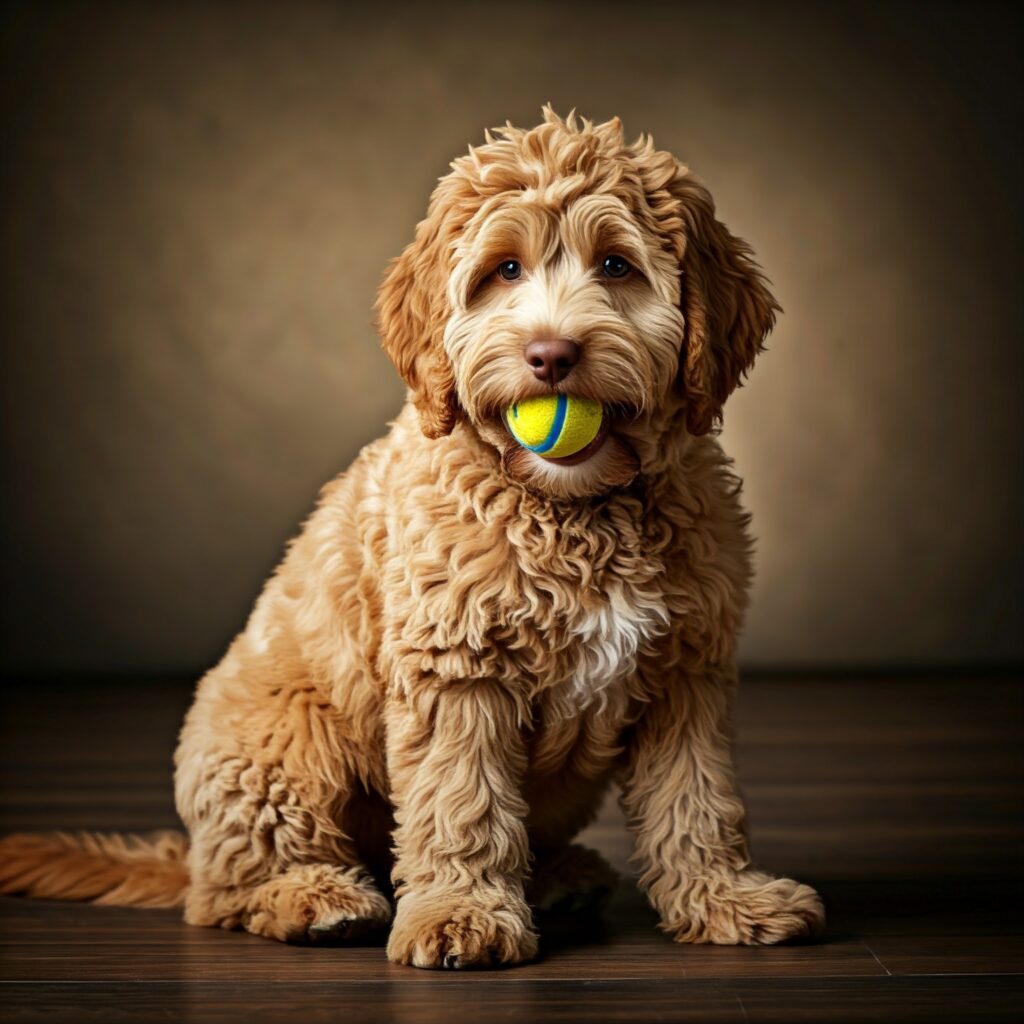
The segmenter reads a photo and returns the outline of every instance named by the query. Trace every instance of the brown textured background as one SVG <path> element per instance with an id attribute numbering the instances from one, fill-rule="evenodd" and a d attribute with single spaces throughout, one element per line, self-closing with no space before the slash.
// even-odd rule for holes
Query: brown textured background
<path id="1" fill-rule="evenodd" d="M 988 5 L 537 3 L 379 5 L 356 14 L 339 4 L 181 4 L 12 4 L 4 7 L 0 191 L 3 359 L 3 648 L 7 670 L 198 670 L 217 658 L 322 485 L 397 412 L 403 392 L 369 325 L 374 291 L 386 261 L 405 244 L 445 163 L 496 122 L 536 123 L 542 101 L 601 119 L 619 113 L 630 135 L 649 130 L 710 183 L 724 221 L 754 244 L 786 310 L 768 353 L 730 406 L 724 441 L 737 460 L 759 536 L 758 579 L 743 651 L 757 665 L 1004 663 L 1021 660 L 1021 272 L 1020 25 L 1008 7 Z"/>

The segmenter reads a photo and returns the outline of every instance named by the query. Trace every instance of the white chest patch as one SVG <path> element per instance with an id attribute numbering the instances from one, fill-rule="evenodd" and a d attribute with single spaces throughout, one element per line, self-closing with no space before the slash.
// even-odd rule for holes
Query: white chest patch
<path id="1" fill-rule="evenodd" d="M 650 592 L 615 584 L 606 589 L 606 601 L 586 614 L 570 631 L 578 640 L 579 659 L 574 673 L 560 689 L 559 700 L 567 713 L 575 713 L 588 707 L 595 702 L 606 703 L 609 687 L 628 678 L 635 669 L 637 657 L 647 642 L 665 633 L 669 625 L 669 615 L 662 597 Z"/>

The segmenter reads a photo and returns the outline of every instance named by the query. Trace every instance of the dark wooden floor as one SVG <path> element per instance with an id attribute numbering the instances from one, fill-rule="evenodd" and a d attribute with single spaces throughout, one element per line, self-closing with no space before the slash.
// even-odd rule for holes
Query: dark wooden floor
<path id="1" fill-rule="evenodd" d="M 927 678 L 754 678 L 745 683 L 740 702 L 738 760 L 750 811 L 755 853 L 763 867 L 813 883 L 822 891 L 831 917 L 828 932 L 818 945 L 744 949 L 676 946 L 655 930 L 653 916 L 629 881 L 623 883 L 601 926 L 561 920 L 546 930 L 541 960 L 522 968 L 473 975 L 420 972 L 387 964 L 379 947 L 344 949 L 287 947 L 240 934 L 188 928 L 175 913 L 1 900 L 0 904 L 1 1016 L 6 1021 L 122 1020 L 383 1021 L 796 1021 L 1011 1020 L 1024 1014 L 1024 942 L 1021 937 L 1024 762 L 1024 711 L 1019 678 L 947 677 Z M 188 685 L 139 679 L 128 683 L 11 683 L 3 695 L 0 829 L 94 828 L 132 830 L 174 826 L 169 763 L 177 725 L 190 697 Z M 586 838 L 625 869 L 628 849 L 618 812 L 610 806 Z"/>

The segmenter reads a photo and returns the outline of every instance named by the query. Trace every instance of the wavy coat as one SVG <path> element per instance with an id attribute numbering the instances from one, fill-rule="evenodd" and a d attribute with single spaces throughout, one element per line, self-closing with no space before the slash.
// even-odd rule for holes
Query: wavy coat
<path id="1" fill-rule="evenodd" d="M 716 219 L 711 197 L 683 165 L 645 138 L 626 144 L 617 121 L 597 125 L 545 111 L 544 123 L 529 131 L 506 126 L 451 166 L 413 240 L 385 277 L 378 306 L 383 345 L 409 387 L 408 402 L 387 434 L 328 486 L 225 657 L 201 680 L 175 756 L 177 807 L 190 836 L 188 846 L 164 836 L 151 845 L 109 837 L 10 837 L 2 842 L 1 888 L 45 897 L 184 906 L 186 920 L 294 941 L 341 941 L 390 925 L 389 958 L 422 967 L 464 967 L 523 961 L 537 953 L 534 909 L 608 891 L 614 875 L 598 855 L 573 843 L 612 783 L 619 785 L 643 885 L 670 936 L 685 942 L 770 943 L 808 934 L 823 923 L 822 907 L 813 889 L 751 868 L 729 752 L 735 651 L 751 577 L 748 519 L 714 429 L 726 400 L 760 352 L 778 309 L 748 249 Z M 500 422 L 504 407 L 549 387 L 532 376 L 521 355 L 529 338 L 552 335 L 576 339 L 583 355 L 564 386 L 603 402 L 612 426 L 599 452 L 577 466 L 549 463 L 515 446 Z M 601 260 L 613 251 L 633 268 L 623 283 L 601 277 Z M 524 267 L 522 279 L 509 286 L 493 270 L 512 257 Z"/>

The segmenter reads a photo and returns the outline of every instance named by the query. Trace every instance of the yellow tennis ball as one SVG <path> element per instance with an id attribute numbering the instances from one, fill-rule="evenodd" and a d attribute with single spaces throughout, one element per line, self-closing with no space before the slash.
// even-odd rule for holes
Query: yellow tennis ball
<path id="1" fill-rule="evenodd" d="M 525 400 L 514 404 L 506 411 L 506 421 L 513 436 L 523 447 L 547 458 L 559 458 L 575 454 L 588 445 L 597 435 L 601 426 L 603 413 L 601 402 L 558 393 Z"/>

